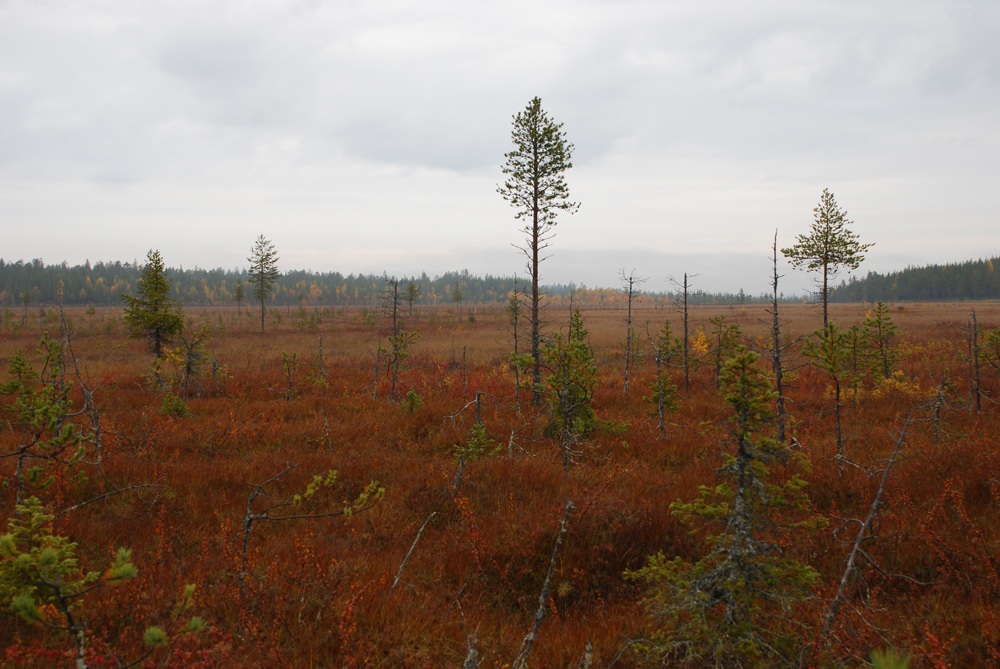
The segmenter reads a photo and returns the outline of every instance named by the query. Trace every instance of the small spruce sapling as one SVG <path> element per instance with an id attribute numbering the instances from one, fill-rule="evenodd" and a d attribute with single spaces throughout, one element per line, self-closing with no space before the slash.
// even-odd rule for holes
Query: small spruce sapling
<path id="1" fill-rule="evenodd" d="M 813 364 L 829 378 L 834 396 L 835 430 L 837 453 L 838 473 L 843 474 L 844 444 L 842 422 L 842 396 L 843 384 L 848 375 L 849 350 L 846 345 L 846 335 L 835 323 L 831 322 L 824 329 L 815 331 L 814 338 L 806 341 L 802 354 L 811 359 Z"/>
<path id="2" fill-rule="evenodd" d="M 593 351 L 588 341 L 588 335 L 579 309 L 575 309 L 572 315 L 568 336 L 556 335 L 553 342 L 547 345 L 544 359 L 551 372 L 546 380 L 550 420 L 545 432 L 551 436 L 557 436 L 563 456 L 564 471 L 568 472 L 575 444 L 597 427 L 597 419 L 593 404 L 593 397 L 598 375 Z"/>
<path id="3" fill-rule="evenodd" d="M 465 463 L 479 458 L 495 456 L 499 454 L 502 447 L 487 435 L 484 423 L 477 421 L 473 426 L 466 444 L 456 444 L 452 450 L 456 459 L 464 459 Z"/>
<path id="4" fill-rule="evenodd" d="M 136 289 L 138 296 L 122 295 L 121 299 L 126 302 L 124 319 L 132 338 L 148 338 L 154 357 L 158 360 L 163 356 L 166 346 L 180 334 L 184 327 L 184 320 L 180 306 L 177 301 L 169 297 L 172 282 L 166 278 L 164 263 L 161 254 L 156 250 L 150 250 Z"/>
<path id="5" fill-rule="evenodd" d="M 779 532 L 794 528 L 813 528 L 822 524 L 821 518 L 803 517 L 810 502 L 804 492 L 805 483 L 796 472 L 781 480 L 771 471 L 777 464 L 808 468 L 808 462 L 768 434 L 775 392 L 758 364 L 759 356 L 741 347 L 722 369 L 722 391 L 732 410 L 730 448 L 722 453 L 723 465 L 718 471 L 723 480 L 715 486 L 702 486 L 699 498 L 690 503 L 674 502 L 670 509 L 686 522 L 725 528 L 710 539 L 711 552 L 694 564 L 659 553 L 649 558 L 646 567 L 626 575 L 651 586 L 645 604 L 655 625 L 648 659 L 673 665 L 714 666 L 742 666 L 763 664 L 777 656 L 792 656 L 794 641 L 781 630 L 790 623 L 794 603 L 810 595 L 820 577 L 808 566 L 785 556 L 773 538 Z"/>
<path id="6" fill-rule="evenodd" d="M 897 352 L 895 346 L 895 342 L 899 335 L 898 329 L 891 319 L 888 306 L 879 301 L 869 312 L 864 324 L 863 339 L 866 347 L 870 370 L 875 379 L 882 381 L 891 377 L 896 368 Z"/>
<path id="7" fill-rule="evenodd" d="M 984 336 L 985 343 L 982 348 L 982 357 L 984 362 L 995 370 L 1000 371 L 1000 327 L 985 331 Z"/>
<path id="8" fill-rule="evenodd" d="M 286 384 L 284 395 L 286 402 L 290 402 L 295 397 L 296 393 L 295 383 L 296 381 L 298 368 L 297 353 L 294 352 L 289 355 L 286 351 L 282 351 L 282 368 L 284 372 Z"/>
<path id="9" fill-rule="evenodd" d="M 678 398 L 678 387 L 673 382 L 670 376 L 669 370 L 672 358 L 676 355 L 680 346 L 680 341 L 673 336 L 669 320 L 666 320 L 655 340 L 651 339 L 656 365 L 656 374 L 649 386 L 651 394 L 642 399 L 653 405 L 651 414 L 659 419 L 657 427 L 661 434 L 665 434 L 666 420 L 666 413 L 679 409 Z"/>
<path id="10" fill-rule="evenodd" d="M 725 361 L 734 353 L 742 335 L 739 325 L 734 323 L 726 323 L 725 315 L 721 314 L 708 320 L 711 325 L 711 342 L 708 354 L 714 368 L 715 381 L 717 391 L 720 387 L 722 367 Z"/>
<path id="11" fill-rule="evenodd" d="M 848 365 L 850 374 L 851 392 L 855 406 L 860 401 L 861 391 L 861 383 L 864 379 L 865 355 L 865 332 L 859 325 L 854 324 L 843 333 L 844 346 L 847 350 Z"/>
<path id="12" fill-rule="evenodd" d="M 423 406 L 423 398 L 414 390 L 410 388 L 404 398 L 403 405 L 408 414 L 414 414 Z"/>
<path id="13" fill-rule="evenodd" d="M 409 355 L 409 348 L 420 338 L 420 330 L 408 331 L 403 328 L 400 306 L 401 297 L 398 278 L 386 278 L 386 288 L 383 307 L 384 312 L 391 320 L 391 333 L 388 337 L 388 348 L 378 347 L 378 354 L 384 352 L 388 353 L 386 365 L 386 371 L 389 377 L 390 385 L 389 397 L 393 400 L 397 400 L 397 391 L 400 379 L 400 372 L 404 361 Z M 378 384 L 376 371 L 376 393 Z"/>
<path id="14" fill-rule="evenodd" d="M 530 353 L 522 353 L 521 348 L 520 324 L 522 312 L 522 305 L 520 300 L 521 294 L 518 289 L 518 281 L 515 277 L 514 284 L 514 289 L 509 297 L 506 311 L 509 319 L 513 348 L 510 358 L 511 365 L 513 369 L 515 378 L 515 409 L 518 415 L 522 414 L 520 402 L 522 370 L 527 370 L 532 364 L 532 358 Z"/>

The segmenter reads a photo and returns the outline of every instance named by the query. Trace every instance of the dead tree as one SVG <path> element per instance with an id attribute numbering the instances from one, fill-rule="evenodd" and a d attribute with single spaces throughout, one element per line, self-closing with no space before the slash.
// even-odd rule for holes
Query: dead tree
<path id="1" fill-rule="evenodd" d="M 96 452 L 96 460 L 93 464 L 101 465 L 103 458 L 103 451 L 100 413 L 97 407 L 94 395 L 97 386 L 90 386 L 84 381 L 72 343 L 72 335 L 69 329 L 68 324 L 63 313 L 63 344 L 62 351 L 72 364 L 77 381 L 84 399 L 84 407 L 79 413 L 85 413 L 91 424 L 91 429 L 86 438 L 94 447 Z"/>
<path id="2" fill-rule="evenodd" d="M 978 338 L 978 324 L 975 310 L 972 310 L 968 327 L 969 339 L 969 381 L 970 413 L 974 408 L 977 415 L 982 413 L 980 373 L 979 364 L 980 352 Z"/>
<path id="3" fill-rule="evenodd" d="M 438 512 L 432 512 L 426 519 L 419 529 L 409 550 L 398 568 L 394 581 L 388 592 L 389 597 L 401 581 L 402 574 L 408 561 L 413 553 L 425 529 L 429 523 Z"/>
<path id="4" fill-rule="evenodd" d="M 521 359 L 520 346 L 520 322 L 522 310 L 521 293 L 518 288 L 518 280 L 515 276 L 514 283 L 514 288 L 508 302 L 507 311 L 513 343 L 512 363 L 515 376 L 515 408 L 517 415 L 521 414 L 520 396 L 521 392 L 521 367 L 526 361 Z"/>
<path id="5" fill-rule="evenodd" d="M 689 323 L 689 275 L 685 272 L 683 275 L 683 280 L 679 283 L 671 277 L 668 279 L 675 287 L 681 289 L 681 303 L 679 310 L 682 314 L 683 324 L 682 357 L 684 373 L 685 395 L 688 399 L 690 396 L 690 358 Z M 691 275 L 692 278 L 698 275 Z"/>
<path id="6" fill-rule="evenodd" d="M 401 364 L 409 355 L 408 351 L 409 347 L 419 336 L 419 331 L 409 332 L 403 328 L 401 312 L 401 306 L 403 299 L 399 289 L 399 281 L 394 277 L 386 277 L 386 289 L 383 302 L 383 313 L 390 318 L 391 326 L 391 333 L 388 337 L 388 358 L 386 362 L 386 372 L 389 377 L 390 384 L 389 397 L 393 400 L 397 400 L 397 394 Z"/>
<path id="7" fill-rule="evenodd" d="M 633 348 L 634 332 L 632 322 L 632 311 L 633 301 L 638 290 L 637 286 L 643 284 L 647 279 L 643 277 L 636 277 L 634 268 L 630 273 L 626 274 L 625 269 L 621 268 L 619 275 L 627 301 L 627 315 L 626 322 L 627 326 L 625 356 L 624 387 L 624 396 L 628 396 L 630 381 L 630 374 L 633 357 Z"/>
<path id="8" fill-rule="evenodd" d="M 777 230 L 776 230 L 772 247 L 772 275 L 771 280 L 772 290 L 771 299 L 765 310 L 770 319 L 760 321 L 770 327 L 771 340 L 769 349 L 759 351 L 763 356 L 771 361 L 776 393 L 777 393 L 775 413 L 777 432 L 776 437 L 781 444 L 786 442 L 787 412 L 787 398 L 785 394 L 785 373 L 805 365 L 799 364 L 788 367 L 788 354 L 792 346 L 801 341 L 801 337 L 788 341 L 783 342 L 779 312 L 779 294 L 778 290 L 779 280 L 782 276 L 778 274 L 777 265 Z"/>

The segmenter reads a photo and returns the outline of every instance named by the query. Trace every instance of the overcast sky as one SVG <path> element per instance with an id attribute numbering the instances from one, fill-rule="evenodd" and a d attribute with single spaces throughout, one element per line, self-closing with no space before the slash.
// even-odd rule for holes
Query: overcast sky
<path id="1" fill-rule="evenodd" d="M 511 119 L 536 94 L 576 147 L 567 180 L 580 211 L 560 218 L 542 281 L 614 286 L 621 267 L 650 278 L 644 287 L 663 291 L 667 276 L 698 272 L 695 286 L 707 290 L 766 290 L 773 231 L 785 247 L 808 228 L 823 188 L 833 191 L 863 241 L 876 243 L 860 273 L 998 254 L 997 195 L 1000 176 L 1000 4 L 993 0 L 795 0 L 526 2 L 235 0 L 0 0 L 0 257 L 60 261 L 139 260 L 156 247 L 170 266 L 240 268 L 259 233 L 275 241 L 280 269 L 430 275 L 466 268 L 474 274 L 524 274 L 524 261 L 512 246 L 523 238 L 509 206 L 496 192 L 504 152 L 510 149 Z M 809 276 L 789 270 L 782 286 L 790 294 L 809 288 Z"/>

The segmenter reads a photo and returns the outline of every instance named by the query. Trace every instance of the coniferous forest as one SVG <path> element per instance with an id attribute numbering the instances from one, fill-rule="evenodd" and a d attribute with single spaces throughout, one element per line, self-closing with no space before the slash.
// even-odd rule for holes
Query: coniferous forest
<path id="1" fill-rule="evenodd" d="M 993 269 L 1000 261 L 1000 256 L 951 264 L 911 267 L 898 271 L 885 274 L 870 272 L 862 278 L 854 277 L 831 290 L 830 301 L 845 302 L 951 301 L 958 300 L 995 300 L 1000 298 L 1000 278 Z"/>

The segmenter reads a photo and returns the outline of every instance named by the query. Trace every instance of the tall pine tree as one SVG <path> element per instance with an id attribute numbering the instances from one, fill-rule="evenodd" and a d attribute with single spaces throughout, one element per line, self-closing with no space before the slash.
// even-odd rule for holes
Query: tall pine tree
<path id="1" fill-rule="evenodd" d="M 559 210 L 575 212 L 579 205 L 569 200 L 569 190 L 564 177 L 564 172 L 572 167 L 571 156 L 574 146 L 567 141 L 561 124 L 553 121 L 541 107 L 541 99 L 536 97 L 530 101 L 525 110 L 514 116 L 512 134 L 513 150 L 505 155 L 506 161 L 502 168 L 505 179 L 503 186 L 498 187 L 498 193 L 516 209 L 515 219 L 527 219 L 524 230 L 527 245 L 521 249 L 527 257 L 527 268 L 531 278 L 530 324 L 531 328 L 531 353 L 533 361 L 533 400 L 535 404 L 541 404 L 540 302 L 539 279 L 539 264 L 542 259 L 541 255 L 551 238 Z"/>

